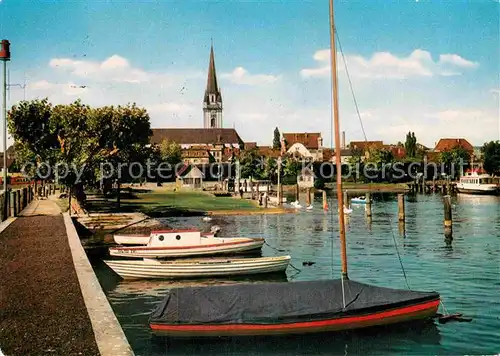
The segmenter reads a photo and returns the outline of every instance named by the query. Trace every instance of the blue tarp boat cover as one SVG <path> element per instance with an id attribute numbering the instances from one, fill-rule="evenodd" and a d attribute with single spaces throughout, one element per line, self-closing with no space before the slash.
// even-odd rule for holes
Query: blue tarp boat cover
<path id="1" fill-rule="evenodd" d="M 171 289 L 162 302 L 158 304 L 150 317 L 150 324 L 175 324 L 179 325 L 206 324 L 269 324 L 324 320 L 350 315 L 361 315 L 438 299 L 440 294 L 433 292 L 421 292 L 377 287 L 348 280 L 344 280 L 346 308 L 343 308 L 342 287 L 342 280 L 321 280 L 280 283 L 242 284 L 179 288 Z"/>

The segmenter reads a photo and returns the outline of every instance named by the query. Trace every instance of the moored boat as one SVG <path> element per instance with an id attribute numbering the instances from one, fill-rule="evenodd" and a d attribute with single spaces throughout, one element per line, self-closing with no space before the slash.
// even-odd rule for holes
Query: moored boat
<path id="1" fill-rule="evenodd" d="M 244 275 L 284 272 L 288 266 L 291 256 L 281 256 L 279 257 L 239 258 L 218 258 L 177 260 L 169 261 L 149 259 L 139 260 L 110 260 L 104 261 L 114 272 L 124 279 L 157 278 L 163 278 L 167 279 L 176 278 L 193 278 Z"/>
<path id="2" fill-rule="evenodd" d="M 116 243 L 122 245 L 147 245 L 149 242 L 152 235 L 157 232 L 153 231 L 149 234 L 117 234 L 113 235 L 113 238 Z M 215 233 L 206 233 L 201 236 L 210 237 L 215 237 Z"/>
<path id="3" fill-rule="evenodd" d="M 436 292 L 429 292 L 384 288 L 352 281 L 348 278 L 345 215 L 339 211 L 338 221 L 339 225 L 341 272 L 341 280 L 307 281 L 296 281 L 284 283 L 267 283 L 256 285 L 235 285 L 172 289 L 156 307 L 150 316 L 149 324 L 152 332 L 169 336 L 208 336 L 260 336 L 301 334 L 358 329 L 428 319 L 436 316 L 440 301 L 440 295 Z M 337 74 L 335 40 L 335 29 L 333 11 L 333 0 L 330 0 L 330 52 L 332 83 L 332 112 L 335 137 L 335 161 L 337 177 L 337 199 L 339 208 L 344 206 L 342 183 L 342 176 Z M 332 229 L 332 242 L 335 237 Z"/>
<path id="4" fill-rule="evenodd" d="M 171 289 L 152 313 L 149 320 L 151 330 L 156 334 L 177 337 L 249 336 L 301 334 L 320 332 L 348 330 L 429 318 L 436 314 L 440 301 L 439 294 L 432 292 L 421 292 L 384 288 L 360 283 L 350 280 L 325 280 L 282 283 L 247 284 L 180 288 Z"/>
<path id="5" fill-rule="evenodd" d="M 241 253 L 258 250 L 264 245 L 264 238 L 226 238 L 202 235 L 199 230 L 159 230 L 152 233 L 147 245 L 143 246 L 133 246 L 115 247 L 109 248 L 110 255 L 115 256 L 141 258 L 166 258 L 228 254 Z"/>
<path id="6" fill-rule="evenodd" d="M 500 189 L 499 185 L 495 183 L 493 177 L 483 171 L 477 169 L 468 171 L 462 176 L 456 186 L 459 193 L 476 194 L 495 195 L 499 193 Z"/>

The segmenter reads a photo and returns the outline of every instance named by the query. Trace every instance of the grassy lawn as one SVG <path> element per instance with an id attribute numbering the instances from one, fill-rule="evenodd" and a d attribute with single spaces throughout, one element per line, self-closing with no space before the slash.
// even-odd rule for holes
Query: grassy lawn
<path id="1" fill-rule="evenodd" d="M 159 191 L 148 193 L 138 194 L 136 199 L 121 201 L 124 203 L 128 202 L 136 204 L 139 203 L 149 209 L 163 208 L 161 207 L 183 210 L 205 211 L 228 210 L 254 210 L 258 208 L 248 200 L 237 199 L 229 197 L 216 197 L 212 195 L 199 192 L 181 192 Z"/>
<path id="2" fill-rule="evenodd" d="M 208 193 L 185 191 L 177 192 L 162 190 L 144 192 L 132 191 L 132 194 L 122 193 L 120 208 L 116 209 L 116 198 L 98 204 L 90 202 L 89 211 L 94 212 L 141 212 L 153 217 L 158 216 L 193 215 L 199 215 L 211 211 L 258 211 L 261 209 L 250 201 L 228 197 L 216 197 Z"/>

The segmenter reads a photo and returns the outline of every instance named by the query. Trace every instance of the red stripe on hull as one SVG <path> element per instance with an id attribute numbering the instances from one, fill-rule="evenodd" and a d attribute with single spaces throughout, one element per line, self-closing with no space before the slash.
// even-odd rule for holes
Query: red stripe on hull
<path id="1" fill-rule="evenodd" d="M 371 314 L 318 321 L 289 323 L 283 324 L 252 324 L 208 325 L 172 325 L 150 324 L 151 331 L 172 336 L 209 336 L 262 335 L 271 335 L 296 334 L 333 331 L 342 331 L 380 325 L 385 325 L 423 319 L 434 316 L 437 312 L 441 300 L 437 299 L 432 301 Z"/>

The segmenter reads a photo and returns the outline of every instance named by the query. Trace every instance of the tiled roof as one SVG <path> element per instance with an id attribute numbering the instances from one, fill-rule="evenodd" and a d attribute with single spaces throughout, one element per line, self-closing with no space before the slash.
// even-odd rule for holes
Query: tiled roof
<path id="1" fill-rule="evenodd" d="M 365 151 L 366 150 L 372 148 L 378 149 L 382 149 L 384 146 L 383 141 L 351 141 L 349 145 L 349 147 L 352 151 L 352 149 L 357 149 Z"/>
<path id="2" fill-rule="evenodd" d="M 279 149 L 274 149 L 270 146 L 260 146 L 258 147 L 257 148 L 257 152 L 259 156 L 266 157 L 278 158 L 280 156 L 281 152 Z"/>
<path id="3" fill-rule="evenodd" d="M 245 142 L 244 145 L 244 147 L 246 150 L 251 149 L 257 147 L 257 143 L 255 142 Z"/>
<path id="4" fill-rule="evenodd" d="M 436 145 L 434 151 L 439 152 L 450 150 L 458 146 L 463 148 L 470 153 L 474 152 L 474 148 L 466 139 L 462 138 L 443 138 L 439 140 L 439 141 Z"/>
<path id="5" fill-rule="evenodd" d="M 206 129 L 202 128 L 169 128 L 167 129 L 152 129 L 153 134 L 151 138 L 151 143 L 155 144 L 159 144 L 164 140 L 181 144 L 211 145 L 212 144 L 242 144 L 243 142 L 234 128 L 210 128 Z"/>
<path id="6" fill-rule="evenodd" d="M 321 138 L 321 133 L 283 133 L 283 136 L 287 142 L 288 148 L 295 143 L 300 143 L 304 145 L 308 149 L 319 149 L 319 144 L 318 139 Z"/>

